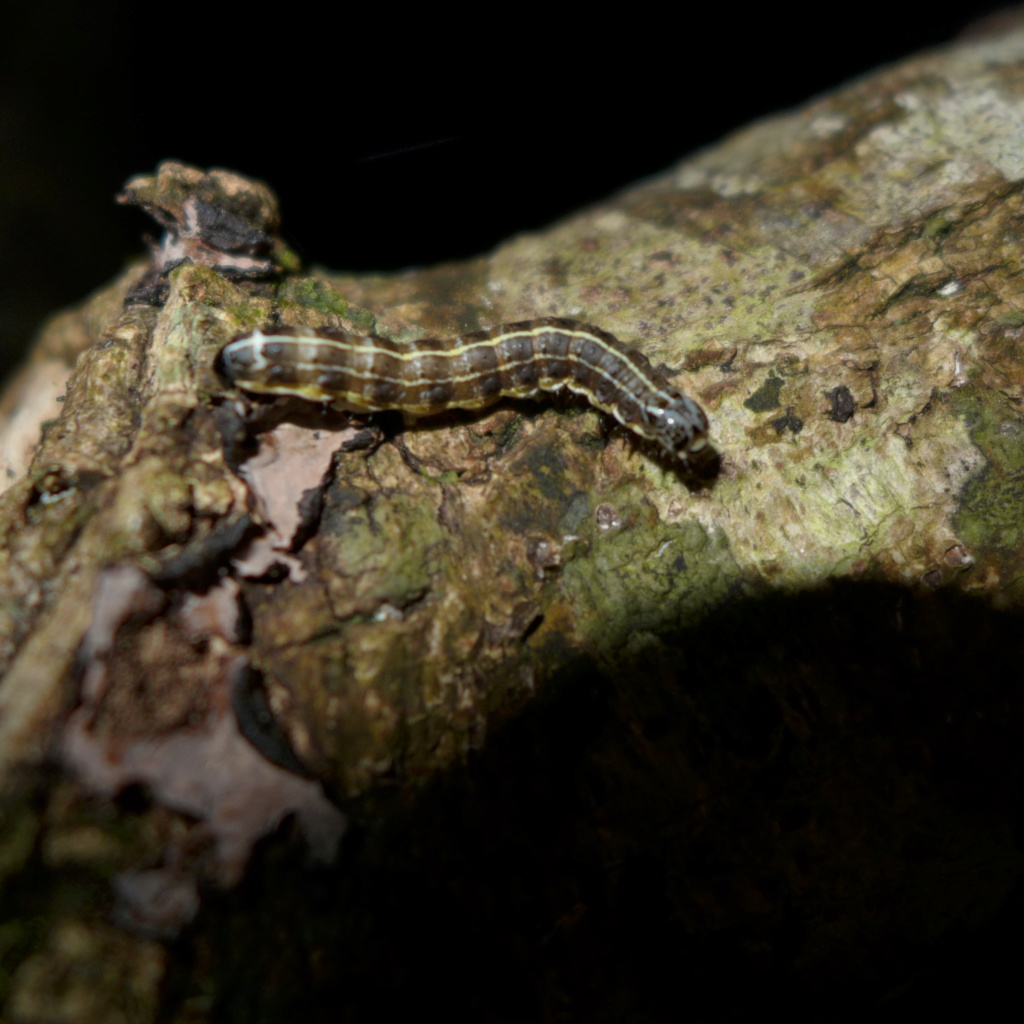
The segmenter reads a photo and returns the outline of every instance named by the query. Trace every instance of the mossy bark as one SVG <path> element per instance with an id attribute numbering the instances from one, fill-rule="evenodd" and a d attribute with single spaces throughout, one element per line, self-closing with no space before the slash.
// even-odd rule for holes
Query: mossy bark
<path id="1" fill-rule="evenodd" d="M 990 922 L 1019 884 L 1024 712 L 1019 611 L 1024 597 L 1022 281 L 1024 33 L 919 57 L 745 131 L 595 208 L 468 263 L 376 278 L 299 270 L 274 235 L 273 200 L 263 188 L 170 165 L 132 191 L 169 225 L 194 196 L 242 221 L 208 218 L 190 246 L 165 246 L 162 265 L 139 267 L 50 328 L 7 411 L 8 435 L 45 419 L 37 445 L 7 445 L 10 483 L 0 505 L 0 746 L 5 822 L 0 859 L 9 922 L 0 938 L 8 1018 L 44 1021 L 70 1005 L 79 1020 L 198 1020 L 245 992 L 234 1013 L 276 1020 L 326 1000 L 330 1017 L 377 1018 L 393 1007 L 467 998 L 476 1019 L 570 1013 L 590 1020 L 662 1013 L 698 976 L 755 979 L 769 998 L 858 988 L 869 1001 L 902 984 L 952 932 Z M 214 375 L 214 355 L 235 333 L 269 321 L 336 326 L 410 340 L 545 314 L 584 318 L 642 349 L 707 409 L 721 463 L 715 478 L 689 482 L 584 407 L 523 404 L 361 433 L 332 413 L 247 403 Z M 247 714 L 265 728 L 253 740 L 281 775 L 308 774 L 351 818 L 347 840 L 330 868 L 308 868 L 279 835 L 247 869 L 250 845 L 273 825 L 226 839 L 223 801 L 189 803 L 174 782 L 183 754 L 145 760 L 140 745 L 175 751 Z M 135 888 L 136 938 L 105 921 L 112 890 L 149 869 L 218 888 L 169 959 L 161 939 L 187 923 L 185 909 L 159 921 Z M 67 397 L 50 408 L 28 400 L 57 367 L 67 365 Z M 257 434 L 285 468 L 275 484 L 258 483 L 252 461 Z M 274 491 L 292 492 L 298 526 L 268 542 L 284 513 L 267 511 Z M 230 770 L 250 775 L 235 745 Z M 244 561 L 262 543 L 261 572 Z M 263 702 L 238 709 L 239 691 Z"/>

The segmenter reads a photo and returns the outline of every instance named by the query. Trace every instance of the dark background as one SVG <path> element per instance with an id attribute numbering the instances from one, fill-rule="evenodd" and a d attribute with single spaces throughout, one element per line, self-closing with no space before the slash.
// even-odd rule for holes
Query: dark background
<path id="1" fill-rule="evenodd" d="M 127 178 L 171 157 L 199 165 L 228 167 L 271 183 L 282 203 L 286 238 L 311 262 L 354 271 L 388 270 L 471 256 L 652 174 L 753 119 L 802 102 L 880 64 L 954 38 L 968 23 L 997 9 L 994 4 L 939 7 L 866 1 L 853 7 L 823 6 L 815 20 L 773 4 L 748 14 L 730 4 L 704 9 L 619 6 L 614 18 L 590 8 L 479 7 L 474 25 L 439 7 L 407 11 L 384 4 L 369 13 L 345 6 L 279 5 L 265 13 L 253 6 L 173 5 L 144 7 L 123 0 L 9 6 L 0 38 L 0 373 L 11 366 L 46 316 L 111 280 L 151 228 L 141 213 L 115 206 L 112 199 Z"/>

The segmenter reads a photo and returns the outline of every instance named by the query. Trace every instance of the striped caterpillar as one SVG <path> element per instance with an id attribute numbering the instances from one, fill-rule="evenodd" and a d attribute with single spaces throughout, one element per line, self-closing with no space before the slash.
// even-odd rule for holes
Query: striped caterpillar
<path id="1" fill-rule="evenodd" d="M 607 331 L 569 319 L 551 317 L 494 327 L 447 340 L 425 339 L 410 347 L 382 338 L 335 330 L 297 327 L 258 331 L 234 339 L 218 354 L 217 369 L 227 381 L 251 393 L 295 396 L 354 412 L 397 410 L 417 418 L 450 409 L 476 409 L 507 397 L 532 398 L 564 388 L 587 397 L 588 401 L 643 438 L 654 441 L 684 466 L 707 445 L 707 417 L 697 404 L 663 379 L 641 353 L 625 347 Z"/>

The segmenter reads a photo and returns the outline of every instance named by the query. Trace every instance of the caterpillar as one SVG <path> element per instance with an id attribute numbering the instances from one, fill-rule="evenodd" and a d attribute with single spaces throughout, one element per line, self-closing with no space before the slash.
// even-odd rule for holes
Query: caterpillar
<path id="1" fill-rule="evenodd" d="M 228 343 L 218 354 L 216 368 L 226 381 L 250 393 L 295 396 L 353 412 L 400 411 L 414 418 L 454 409 L 477 409 L 507 397 L 531 398 L 565 388 L 578 394 L 641 437 L 654 442 L 684 466 L 707 445 L 708 421 L 701 407 L 665 380 L 640 352 L 625 347 L 609 332 L 571 319 L 550 317 L 503 325 L 446 340 L 424 339 L 409 347 L 387 339 L 327 328 L 287 327 L 245 334 Z"/>

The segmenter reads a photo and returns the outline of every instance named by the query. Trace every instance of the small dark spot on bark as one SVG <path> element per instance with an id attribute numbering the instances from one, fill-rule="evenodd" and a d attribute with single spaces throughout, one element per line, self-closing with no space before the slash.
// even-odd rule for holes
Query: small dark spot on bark
<path id="1" fill-rule="evenodd" d="M 745 408 L 756 413 L 764 412 L 780 407 L 780 393 L 785 381 L 771 372 L 764 382 L 743 404 Z"/>
<path id="2" fill-rule="evenodd" d="M 243 463 L 255 453 L 256 445 L 244 418 L 238 414 L 233 404 L 225 403 L 216 407 L 214 420 L 216 428 L 221 437 L 225 458 L 229 466 L 236 472 Z"/>
<path id="3" fill-rule="evenodd" d="M 792 407 L 788 407 L 784 416 L 772 419 L 771 424 L 780 436 L 787 429 L 795 435 L 801 432 L 803 428 L 803 421 L 798 417 L 793 414 Z"/>
<path id="4" fill-rule="evenodd" d="M 250 668 L 241 673 L 232 693 L 232 705 L 240 731 L 246 740 L 267 760 L 285 770 L 304 777 L 310 777 L 308 771 L 295 754 L 289 742 L 271 710 L 261 676 Z"/>
<path id="5" fill-rule="evenodd" d="M 198 223 L 198 234 L 205 243 L 216 249 L 224 251 L 240 251 L 263 255 L 270 252 L 273 240 L 268 234 L 256 227 L 246 218 L 235 212 L 209 202 L 197 195 L 194 200 Z"/>
<path id="6" fill-rule="evenodd" d="M 831 407 L 827 417 L 834 422 L 845 423 L 852 417 L 857 407 L 856 403 L 850 390 L 843 384 L 832 389 L 828 396 Z"/>
<path id="7" fill-rule="evenodd" d="M 307 489 L 303 492 L 299 502 L 300 523 L 293 537 L 290 549 L 293 553 L 299 552 L 305 544 L 315 533 L 320 523 L 322 516 L 326 486 L 318 486 Z"/>
<path id="8" fill-rule="evenodd" d="M 137 783 L 132 783 L 124 787 L 114 798 L 115 805 L 126 814 L 133 815 L 139 815 L 149 810 L 153 803 L 150 793 L 144 785 Z"/>
<path id="9" fill-rule="evenodd" d="M 362 429 L 353 437 L 342 444 L 341 451 L 345 452 L 366 450 L 377 447 L 382 442 L 382 433 L 380 429 L 375 427 L 367 427 Z"/>
<path id="10" fill-rule="evenodd" d="M 158 307 L 162 305 L 166 299 L 169 289 L 168 283 L 161 273 L 161 268 L 157 266 L 149 270 L 126 296 L 124 302 L 124 307 L 139 306 L 149 306 Z"/>
<path id="11" fill-rule="evenodd" d="M 354 511 L 369 503 L 369 495 L 364 491 L 358 488 L 339 486 L 333 486 L 331 495 L 332 505 L 336 513 L 344 513 Z"/>
<path id="12" fill-rule="evenodd" d="M 198 588 L 214 582 L 221 566 L 255 527 L 250 516 L 246 515 L 234 520 L 228 520 L 215 528 L 208 534 L 189 542 L 182 548 L 148 571 L 151 578 L 158 584 L 189 583 Z"/>

